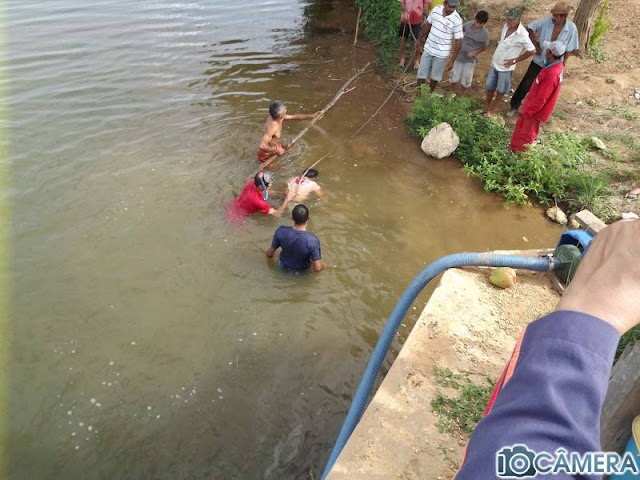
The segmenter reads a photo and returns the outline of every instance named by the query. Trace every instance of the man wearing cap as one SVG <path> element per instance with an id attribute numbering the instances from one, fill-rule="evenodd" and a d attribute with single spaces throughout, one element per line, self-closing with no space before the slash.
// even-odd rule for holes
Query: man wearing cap
<path id="1" fill-rule="evenodd" d="M 522 61 L 534 55 L 535 47 L 530 39 L 529 34 L 525 27 L 521 24 L 520 19 L 523 12 L 521 8 L 512 8 L 507 12 L 505 24 L 502 29 L 499 41 L 490 65 L 485 86 L 486 90 L 485 113 L 492 115 L 501 103 L 502 97 L 510 91 L 512 75 L 517 63 Z"/>
<path id="2" fill-rule="evenodd" d="M 320 242 L 316 236 L 306 231 L 309 218 L 309 210 L 304 204 L 297 204 L 292 211 L 292 218 L 294 222 L 293 227 L 281 226 L 275 231 L 271 245 L 266 252 L 267 257 L 272 258 L 278 248 L 282 248 L 279 260 L 279 265 L 283 270 L 294 273 L 302 273 L 312 267 L 314 272 L 320 272 L 324 267 L 321 258 Z"/>
<path id="3" fill-rule="evenodd" d="M 292 196 L 288 194 L 279 208 L 275 209 L 267 202 L 270 188 L 273 183 L 275 178 L 272 172 L 267 171 L 265 172 L 260 172 L 246 183 L 239 197 L 227 204 L 226 213 L 227 220 L 238 223 L 243 222 L 245 217 L 259 211 L 265 214 L 273 215 L 279 217 L 285 209 Z"/>
<path id="4" fill-rule="evenodd" d="M 537 76 L 525 101 L 519 118 L 516 124 L 509 147 L 512 152 L 521 152 L 525 150 L 525 146 L 533 143 L 538 135 L 541 122 L 547 122 L 552 115 L 561 87 L 563 71 L 563 59 L 566 48 L 564 43 L 560 41 L 542 43 L 545 53 L 545 61 L 541 71 Z"/>
<path id="5" fill-rule="evenodd" d="M 558 2 L 551 10 L 552 16 L 532 22 L 526 27 L 536 48 L 536 53 L 528 69 L 511 99 L 510 109 L 506 116 L 512 116 L 518 111 L 534 80 L 542 68 L 546 56 L 542 43 L 560 41 L 565 45 L 566 51 L 564 58 L 565 65 L 569 55 L 577 55 L 579 51 L 579 39 L 577 27 L 573 22 L 567 19 L 572 7 L 564 2 Z"/>
<path id="6" fill-rule="evenodd" d="M 462 20 L 456 9 L 458 5 L 458 0 L 445 0 L 444 4 L 433 8 L 426 21 L 416 45 L 417 54 L 422 53 L 417 75 L 417 86 L 422 85 L 428 77 L 430 79 L 429 88 L 432 92 L 442 79 L 445 70 L 451 70 L 455 59 L 460 51 L 463 37 Z M 426 36 L 426 43 L 422 43 Z"/>

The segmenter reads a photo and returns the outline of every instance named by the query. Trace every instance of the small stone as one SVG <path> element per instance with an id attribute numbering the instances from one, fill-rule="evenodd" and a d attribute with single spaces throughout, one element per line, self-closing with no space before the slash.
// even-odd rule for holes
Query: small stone
<path id="1" fill-rule="evenodd" d="M 569 221 L 569 227 L 572 229 L 580 229 L 580 223 L 572 216 Z"/>
<path id="2" fill-rule="evenodd" d="M 632 212 L 625 212 L 621 214 L 622 219 L 636 219 L 640 218 L 636 213 Z"/>
<path id="3" fill-rule="evenodd" d="M 606 150 L 607 148 L 603 141 L 597 137 L 592 135 L 591 139 L 591 143 L 593 148 L 600 150 Z"/>
<path id="4" fill-rule="evenodd" d="M 91 398 L 90 401 L 90 403 L 94 404 L 96 403 L 96 399 L 95 398 Z"/>

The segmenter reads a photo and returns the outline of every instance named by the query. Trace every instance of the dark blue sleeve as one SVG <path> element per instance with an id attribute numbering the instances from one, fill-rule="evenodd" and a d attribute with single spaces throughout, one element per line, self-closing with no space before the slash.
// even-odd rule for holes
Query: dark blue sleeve
<path id="1" fill-rule="evenodd" d="M 320 243 L 317 237 L 313 236 L 312 236 L 309 243 L 310 249 L 310 255 L 311 261 L 317 261 L 321 259 L 321 254 Z"/>
<path id="2" fill-rule="evenodd" d="M 283 226 L 279 226 L 274 233 L 273 240 L 272 238 L 271 248 L 276 249 L 280 247 L 281 245 L 280 235 L 282 227 Z"/>
<path id="3" fill-rule="evenodd" d="M 489 414 L 479 422 L 469 442 L 464 463 L 455 478 L 459 480 L 496 478 L 496 453 L 504 447 L 524 443 L 530 450 L 553 452 L 562 447 L 575 452 L 600 450 L 600 415 L 605 396 L 614 355 L 620 335 L 612 326 L 595 317 L 571 311 L 556 311 L 530 324 L 526 329 L 511 378 L 507 379 Z"/>

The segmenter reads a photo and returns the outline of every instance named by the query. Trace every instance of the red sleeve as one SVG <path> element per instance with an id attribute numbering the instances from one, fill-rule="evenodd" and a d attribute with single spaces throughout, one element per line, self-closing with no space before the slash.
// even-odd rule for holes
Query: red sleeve
<path id="1" fill-rule="evenodd" d="M 523 107 L 521 113 L 530 116 L 534 116 L 544 108 L 560 82 L 559 77 L 550 75 L 549 72 L 542 71 L 536 78 Z"/>

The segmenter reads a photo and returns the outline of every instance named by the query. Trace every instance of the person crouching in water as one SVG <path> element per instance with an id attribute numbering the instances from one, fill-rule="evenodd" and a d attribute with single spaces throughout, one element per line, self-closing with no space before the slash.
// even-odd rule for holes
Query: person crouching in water
<path id="1" fill-rule="evenodd" d="M 226 214 L 227 220 L 237 223 L 244 223 L 245 217 L 259 211 L 265 214 L 273 215 L 279 217 L 285 209 L 290 200 L 290 195 L 286 196 L 281 206 L 275 210 L 267 201 L 269 197 L 269 191 L 275 179 L 274 173 L 267 171 L 258 173 L 246 183 L 239 197 L 232 201 L 227 205 Z"/>
<path id="2" fill-rule="evenodd" d="M 299 274 L 306 271 L 311 267 L 315 273 L 322 271 L 324 267 L 321 256 L 320 242 L 316 236 L 306 231 L 307 225 L 309 218 L 309 210 L 304 204 L 297 204 L 292 211 L 292 218 L 294 223 L 293 227 L 281 226 L 275 231 L 271 245 L 266 252 L 267 257 L 272 258 L 278 248 L 281 248 L 279 263 L 280 268 L 286 271 Z"/>
<path id="3" fill-rule="evenodd" d="M 320 199 L 321 193 L 321 187 L 313 179 L 317 178 L 319 172 L 315 169 L 311 168 L 302 172 L 302 175 L 291 178 L 288 183 L 288 192 L 290 192 L 291 200 L 299 202 L 304 201 L 310 194 L 315 192 Z"/>
<path id="4" fill-rule="evenodd" d="M 536 78 L 526 98 L 512 136 L 509 148 L 512 152 L 523 152 L 526 146 L 532 144 L 537 138 L 541 122 L 547 122 L 553 113 L 560 91 L 563 78 L 563 57 L 566 51 L 566 47 L 563 42 L 557 41 L 553 42 L 543 42 L 542 46 L 545 51 L 544 66 Z"/>

